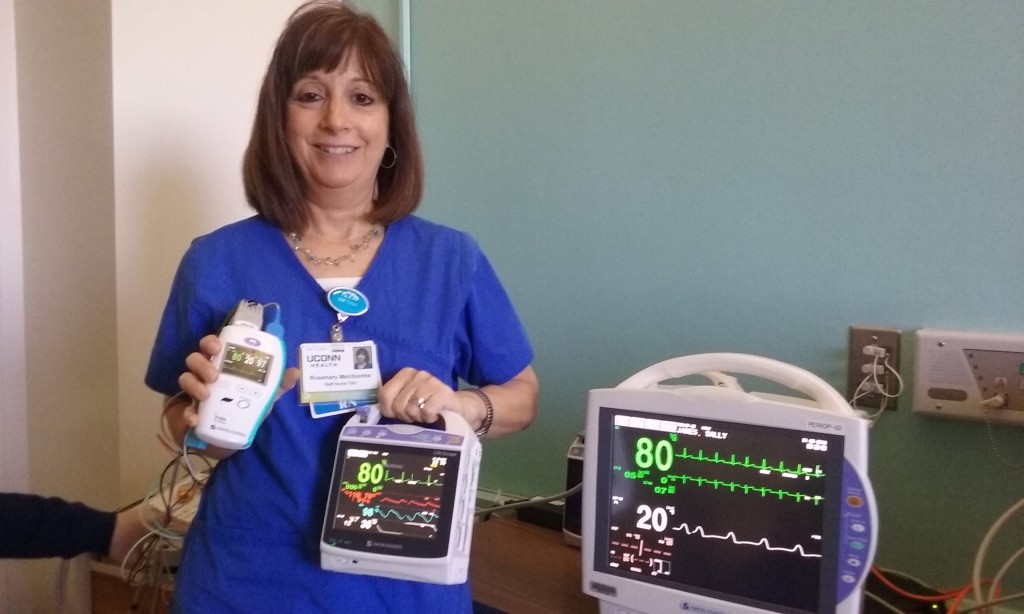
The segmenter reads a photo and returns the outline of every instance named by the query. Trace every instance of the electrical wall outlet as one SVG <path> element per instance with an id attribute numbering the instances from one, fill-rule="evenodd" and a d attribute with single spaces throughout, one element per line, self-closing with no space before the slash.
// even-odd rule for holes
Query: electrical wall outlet
<path id="1" fill-rule="evenodd" d="M 851 326 L 849 330 L 847 376 L 847 399 L 854 403 L 857 408 L 868 409 L 896 409 L 898 400 L 894 397 L 900 392 L 900 383 L 897 375 L 900 365 L 900 347 L 901 333 L 899 329 L 885 327 Z"/>
<path id="2" fill-rule="evenodd" d="M 913 411 L 924 415 L 964 420 L 972 420 L 1024 426 L 1024 334 L 923 329 L 916 331 L 915 376 Z"/>

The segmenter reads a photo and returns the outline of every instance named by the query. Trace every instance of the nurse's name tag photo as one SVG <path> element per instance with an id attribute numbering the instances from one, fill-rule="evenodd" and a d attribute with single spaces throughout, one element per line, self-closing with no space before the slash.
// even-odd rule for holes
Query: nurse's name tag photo
<path id="1" fill-rule="evenodd" d="M 376 403 L 381 382 L 377 362 L 376 345 L 371 341 L 338 343 L 311 343 L 300 345 L 300 403 L 309 404 L 314 417 L 321 417 Z"/>

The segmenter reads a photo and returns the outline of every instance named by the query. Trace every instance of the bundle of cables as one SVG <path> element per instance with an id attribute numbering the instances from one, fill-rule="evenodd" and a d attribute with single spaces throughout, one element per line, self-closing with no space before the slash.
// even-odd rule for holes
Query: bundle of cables
<path id="1" fill-rule="evenodd" d="M 1024 508 L 1024 498 L 1005 511 L 988 529 L 976 553 L 970 583 L 950 590 L 933 590 L 914 578 L 893 570 L 883 569 L 876 566 L 871 569 L 875 588 L 869 583 L 866 602 L 874 611 L 903 613 L 932 611 L 947 614 L 966 614 L 972 612 L 989 614 L 995 611 L 994 606 L 1024 599 L 1024 592 L 1002 595 L 1003 583 L 1009 571 L 1024 555 L 1024 546 L 1018 549 L 1004 561 L 995 574 L 988 578 L 984 577 L 985 565 L 994 541 L 1001 528 L 1018 512 Z M 908 589 L 908 581 L 915 587 Z M 878 590 L 880 585 L 885 592 Z"/>
<path id="2" fill-rule="evenodd" d="M 161 473 L 158 483 L 136 507 L 149 533 L 135 544 L 121 565 L 121 578 L 133 588 L 132 611 L 136 611 L 148 597 L 151 612 L 155 611 L 159 603 L 166 604 L 173 590 L 174 575 L 178 567 L 184 535 L 197 509 L 202 490 L 212 468 L 205 458 L 190 453 L 188 472 L 182 472 L 182 461 L 178 458 L 168 464 Z M 204 465 L 198 473 L 191 468 L 197 460 Z"/>
<path id="3" fill-rule="evenodd" d="M 149 532 L 135 544 L 121 565 L 122 579 L 134 589 L 130 611 L 136 611 L 148 597 L 150 610 L 155 612 L 160 604 L 166 604 L 173 590 L 174 577 L 180 558 L 184 536 L 197 510 L 202 491 L 213 468 L 212 462 L 184 443 L 179 445 L 167 430 L 166 411 L 184 394 L 180 393 L 165 402 L 158 440 L 173 458 L 162 470 L 156 483 L 135 507 Z"/>

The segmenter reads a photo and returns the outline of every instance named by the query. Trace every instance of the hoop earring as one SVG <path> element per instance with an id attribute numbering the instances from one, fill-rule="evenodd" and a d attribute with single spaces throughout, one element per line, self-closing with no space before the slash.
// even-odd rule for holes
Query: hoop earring
<path id="1" fill-rule="evenodd" d="M 390 169 L 394 167 L 397 162 L 397 154 L 394 148 L 388 145 L 385 150 L 385 155 L 382 161 L 380 167 L 386 169 Z M 391 153 L 391 157 L 390 164 L 384 164 L 384 159 L 388 151 L 392 152 Z"/>

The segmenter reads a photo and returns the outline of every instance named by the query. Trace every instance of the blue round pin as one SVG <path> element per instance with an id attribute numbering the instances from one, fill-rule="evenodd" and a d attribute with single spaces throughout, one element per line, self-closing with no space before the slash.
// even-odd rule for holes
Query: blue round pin
<path id="1" fill-rule="evenodd" d="M 357 316 L 366 313 L 369 305 L 366 296 L 357 290 L 352 288 L 339 287 L 329 291 L 327 296 L 329 304 L 342 316 Z"/>

